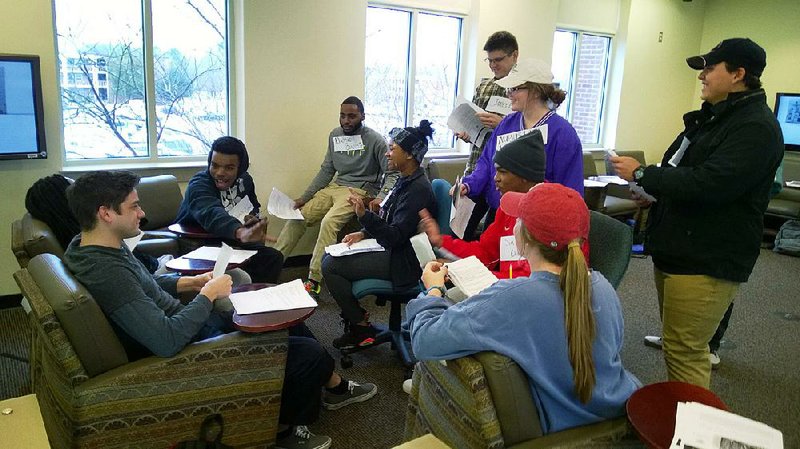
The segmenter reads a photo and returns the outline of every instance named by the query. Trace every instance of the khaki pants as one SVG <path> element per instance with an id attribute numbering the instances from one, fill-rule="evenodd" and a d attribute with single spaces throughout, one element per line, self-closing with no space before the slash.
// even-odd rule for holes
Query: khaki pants
<path id="1" fill-rule="evenodd" d="M 739 287 L 739 283 L 715 278 L 704 275 L 677 275 L 666 273 L 654 268 L 655 281 L 663 327 L 663 350 L 669 379 L 686 382 L 708 388 L 710 383 L 711 368 L 708 345 L 728 307 L 731 303 Z"/>
<path id="2" fill-rule="evenodd" d="M 316 193 L 301 209 L 301 211 L 306 220 L 289 220 L 280 233 L 275 247 L 286 257 L 292 252 L 299 240 L 308 228 L 320 223 L 320 231 L 313 252 L 309 270 L 309 278 L 318 282 L 322 280 L 321 265 L 323 255 L 326 246 L 336 243 L 338 233 L 354 215 L 352 207 L 347 200 L 350 194 L 349 188 L 332 183 Z M 361 189 L 353 188 L 354 191 L 365 198 L 367 192 Z"/>

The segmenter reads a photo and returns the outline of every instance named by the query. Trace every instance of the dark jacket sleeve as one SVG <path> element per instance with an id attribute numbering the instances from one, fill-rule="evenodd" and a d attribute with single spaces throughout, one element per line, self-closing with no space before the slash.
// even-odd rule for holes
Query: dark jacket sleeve
<path id="1" fill-rule="evenodd" d="M 418 224 L 420 220 L 419 211 L 427 206 L 428 195 L 416 183 L 412 183 L 400 194 L 391 219 L 391 223 L 386 222 L 377 215 L 371 212 L 366 212 L 359 220 L 368 234 L 375 238 L 382 247 L 389 248 L 408 243 L 409 239 L 416 234 Z"/>
<path id="2" fill-rule="evenodd" d="M 733 201 L 762 182 L 760 176 L 764 173 L 770 173 L 772 158 L 766 157 L 760 149 L 777 146 L 780 139 L 764 121 L 751 123 L 747 126 L 738 126 L 721 136 L 715 136 L 708 145 L 712 152 L 704 162 L 695 166 L 683 166 L 673 167 L 663 163 L 661 167 L 651 166 L 647 167 L 641 181 L 642 187 L 649 193 L 657 197 L 665 195 L 678 201 L 706 204 L 725 204 Z"/>

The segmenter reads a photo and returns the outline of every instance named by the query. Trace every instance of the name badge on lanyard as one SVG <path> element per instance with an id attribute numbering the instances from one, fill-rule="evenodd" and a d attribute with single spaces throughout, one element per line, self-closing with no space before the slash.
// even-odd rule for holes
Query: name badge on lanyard
<path id="1" fill-rule="evenodd" d="M 515 236 L 512 235 L 508 236 L 504 236 L 500 238 L 500 261 L 504 262 L 509 261 L 515 261 L 524 260 L 524 257 L 519 254 L 515 240 Z"/>

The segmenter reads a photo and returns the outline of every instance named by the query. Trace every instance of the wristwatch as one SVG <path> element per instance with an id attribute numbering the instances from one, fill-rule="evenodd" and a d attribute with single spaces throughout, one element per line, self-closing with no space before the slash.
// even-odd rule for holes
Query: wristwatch
<path id="1" fill-rule="evenodd" d="M 644 174 L 644 167 L 640 165 L 633 172 L 633 180 L 638 183 L 643 176 Z"/>
<path id="2" fill-rule="evenodd" d="M 447 293 L 446 289 L 442 286 L 431 286 L 430 288 L 426 289 L 424 293 L 425 293 L 426 296 L 429 296 L 431 291 L 434 290 L 439 290 L 443 298 L 444 297 L 445 297 Z"/>

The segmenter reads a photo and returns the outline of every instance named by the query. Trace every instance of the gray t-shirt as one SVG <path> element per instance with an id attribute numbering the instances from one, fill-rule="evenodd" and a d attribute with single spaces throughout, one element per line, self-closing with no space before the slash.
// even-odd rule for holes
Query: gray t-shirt
<path id="1" fill-rule="evenodd" d="M 399 174 L 395 171 L 387 173 L 386 180 L 382 182 L 383 175 L 387 170 L 387 163 L 386 154 L 388 147 L 386 141 L 380 134 L 362 124 L 360 129 L 354 134 L 360 136 L 364 148 L 346 151 L 334 144 L 335 138 L 345 136 L 344 130 L 340 127 L 332 129 L 328 139 L 328 147 L 319 171 L 301 198 L 304 202 L 310 200 L 316 192 L 327 186 L 336 176 L 335 183 L 342 186 L 353 187 L 366 190 L 369 196 L 383 198 L 393 186 Z"/>

